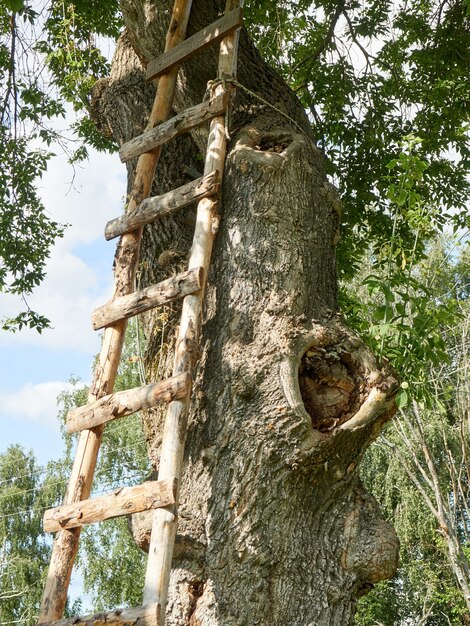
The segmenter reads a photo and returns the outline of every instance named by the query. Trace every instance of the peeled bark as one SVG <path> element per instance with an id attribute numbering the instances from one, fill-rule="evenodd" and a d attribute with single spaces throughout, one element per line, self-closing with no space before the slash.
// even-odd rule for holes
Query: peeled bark
<path id="1" fill-rule="evenodd" d="M 361 486 L 356 468 L 364 452 L 395 411 L 394 394 L 398 386 L 392 370 L 382 368 L 354 334 L 345 326 L 337 312 L 335 250 L 340 220 L 340 203 L 335 190 L 327 181 L 323 156 L 314 146 L 303 108 L 280 78 L 264 64 L 244 33 L 239 54 L 239 81 L 274 105 L 275 110 L 239 89 L 231 119 L 231 139 L 223 186 L 220 227 L 215 243 L 207 293 L 201 352 L 187 436 L 186 471 L 182 481 L 179 527 L 168 609 L 168 624 L 199 626 L 346 625 L 352 623 L 357 599 L 377 582 L 393 575 L 397 567 L 398 541 L 392 528 L 381 517 L 377 503 Z M 145 62 L 161 51 L 165 24 L 163 6 L 126 0 L 121 3 L 129 32 L 119 43 L 110 81 L 96 88 L 95 116 L 122 144 L 132 138 L 143 121 L 129 114 L 129 100 L 148 94 L 136 56 Z M 145 228 L 142 281 L 153 283 L 165 278 L 169 266 L 182 270 L 192 234 L 190 209 Z M 187 172 L 198 166 L 197 155 L 204 143 L 204 131 L 198 130 L 172 144 L 162 156 L 154 193 L 162 193 L 187 181 Z M 181 74 L 175 107 L 176 113 L 202 99 L 206 80 L 215 77 L 214 54 L 209 52 L 187 64 Z M 190 26 L 190 33 L 215 19 L 218 3 L 195 1 Z M 145 315 L 150 364 L 162 341 L 158 312 Z M 157 466 L 161 421 L 157 412 L 145 419 L 150 455 Z M 135 536 L 143 547 L 148 540 L 146 516 L 134 516 Z M 163 376 L 170 360 L 171 342 L 165 338 L 167 361 L 159 370 Z M 132 97 L 123 86 L 132 81 Z"/>

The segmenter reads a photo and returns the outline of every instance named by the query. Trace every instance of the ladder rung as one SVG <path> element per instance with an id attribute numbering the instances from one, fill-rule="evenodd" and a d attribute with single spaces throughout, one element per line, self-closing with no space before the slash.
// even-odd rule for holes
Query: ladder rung
<path id="1" fill-rule="evenodd" d="M 143 226 L 155 220 L 187 206 L 204 198 L 218 193 L 220 188 L 220 173 L 215 170 L 208 175 L 201 177 L 167 193 L 144 200 L 132 214 L 119 217 L 109 221 L 105 228 L 105 239 L 109 240 Z"/>
<path id="2" fill-rule="evenodd" d="M 179 114 L 167 120 L 148 130 L 122 145 L 119 151 L 119 155 L 122 162 L 126 162 L 133 158 L 150 151 L 158 146 L 203 124 L 213 118 L 224 113 L 227 107 L 228 95 L 226 91 L 221 94 L 183 111 Z"/>
<path id="3" fill-rule="evenodd" d="M 175 503 L 176 493 L 176 479 L 167 479 L 160 481 L 151 481 L 131 487 L 120 488 L 111 494 L 49 509 L 44 514 L 43 524 L 45 532 L 54 532 L 64 529 L 69 529 L 125 515 L 132 514 L 151 509 L 168 506 Z"/>
<path id="4" fill-rule="evenodd" d="M 107 395 L 92 403 L 69 411 L 67 417 L 66 429 L 68 433 L 77 432 L 86 429 L 90 429 L 115 419 L 130 415 L 138 411 L 151 408 L 162 402 L 169 402 L 182 398 L 188 393 L 191 383 L 191 378 L 188 372 L 168 378 L 160 382 Z"/>
<path id="5" fill-rule="evenodd" d="M 204 271 L 201 266 L 184 272 L 138 292 L 119 297 L 96 309 L 92 314 L 92 325 L 95 330 L 108 326 L 120 320 L 128 318 L 153 308 L 191 294 L 202 288 Z"/>
<path id="6" fill-rule="evenodd" d="M 79 617 L 64 618 L 57 620 L 45 622 L 40 622 L 41 626 L 157 626 L 157 619 L 159 604 L 152 604 L 152 605 L 130 608 L 119 608 L 107 613 L 100 613 Z"/>
<path id="7" fill-rule="evenodd" d="M 237 8 L 226 14 L 216 21 L 174 47 L 160 56 L 150 61 L 147 67 L 146 74 L 147 80 L 152 80 L 188 59 L 212 44 L 220 40 L 230 33 L 239 28 L 242 24 L 243 13 L 241 8 Z"/>

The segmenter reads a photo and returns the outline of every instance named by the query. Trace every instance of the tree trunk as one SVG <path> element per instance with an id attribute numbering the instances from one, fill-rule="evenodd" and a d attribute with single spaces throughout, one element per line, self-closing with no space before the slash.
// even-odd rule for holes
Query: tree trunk
<path id="1" fill-rule="evenodd" d="M 335 189 L 327 182 L 323 156 L 314 146 L 303 108 L 279 76 L 264 64 L 244 32 L 241 36 L 238 81 L 274 106 L 269 106 L 239 88 L 230 125 L 231 139 L 224 180 L 220 222 L 208 284 L 201 351 L 187 436 L 186 468 L 181 491 L 179 527 L 168 607 L 168 624 L 200 626 L 346 625 L 352 623 L 357 598 L 375 583 L 395 573 L 399 543 L 392 528 L 381 517 L 377 503 L 361 486 L 356 469 L 362 454 L 394 412 L 395 375 L 386 368 L 381 369 L 359 340 L 345 327 L 337 313 L 335 251 L 340 219 L 340 204 Z M 168 5 L 122 0 L 127 32 L 119 41 L 110 79 L 95 86 L 93 115 L 99 127 L 123 144 L 141 131 L 152 88 L 144 83 L 141 65 L 162 52 Z M 168 217 L 145 229 L 142 256 L 141 286 L 164 280 L 170 273 L 183 270 L 192 235 L 192 208 Z M 188 182 L 188 171 L 200 176 L 200 153 L 205 143 L 204 130 L 176 140 L 162 153 L 154 191 L 159 194 Z M 177 304 L 144 316 L 149 356 L 149 377 L 167 375 L 171 364 L 171 320 L 177 319 Z M 213 49 L 183 66 L 175 107 L 179 111 L 202 100 L 207 80 L 215 78 L 215 53 Z M 220 3 L 194 0 L 189 35 L 216 19 Z M 157 466 L 162 417 L 158 410 L 148 414 L 145 425 L 151 458 Z M 143 547 L 148 542 L 146 516 L 135 516 L 134 535 Z"/>

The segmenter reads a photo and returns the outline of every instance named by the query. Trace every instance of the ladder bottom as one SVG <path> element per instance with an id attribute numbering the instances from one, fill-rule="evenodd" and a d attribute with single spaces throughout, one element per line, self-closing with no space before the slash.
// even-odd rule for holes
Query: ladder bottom
<path id="1" fill-rule="evenodd" d="M 157 619 L 159 604 L 152 604 L 152 605 L 130 608 L 116 609 L 108 613 L 99 613 L 82 617 L 75 617 L 46 622 L 40 622 L 41 626 L 102 626 L 106 623 L 106 626 L 157 626 Z"/>

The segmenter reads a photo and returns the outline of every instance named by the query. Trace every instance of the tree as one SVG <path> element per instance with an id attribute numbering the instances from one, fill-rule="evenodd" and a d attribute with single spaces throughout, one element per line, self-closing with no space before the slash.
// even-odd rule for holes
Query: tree
<path id="1" fill-rule="evenodd" d="M 424 282 L 432 282 L 432 301 L 444 309 L 451 299 L 456 304 L 461 316 L 457 324 L 443 325 L 446 349 L 451 358 L 427 367 L 426 389 L 421 401 L 404 406 L 390 428 L 368 452 L 361 471 L 364 481 L 384 507 L 387 518 L 394 524 L 401 541 L 400 569 L 395 580 L 384 585 L 362 603 L 359 622 L 364 626 L 375 623 L 378 618 L 384 625 L 400 623 L 459 624 L 468 622 L 468 539 L 469 535 L 468 426 L 468 241 L 456 255 L 455 241 L 435 241 L 428 251 L 428 257 L 416 268 Z"/>
<path id="2" fill-rule="evenodd" d="M 468 104 L 466 74 L 468 24 L 463 5 L 414 5 L 412 13 L 384 2 L 362 5 L 261 2 L 247 11 L 253 34 L 267 58 L 276 61 L 276 72 L 261 58 L 245 32 L 241 39 L 237 97 L 230 123 L 231 149 L 228 155 L 220 224 L 208 294 L 201 358 L 189 426 L 186 473 L 183 484 L 179 538 L 172 581 L 168 623 L 233 624 L 348 624 L 352 621 L 358 596 L 395 571 L 398 543 L 391 526 L 382 520 L 375 500 L 363 489 L 356 470 L 363 453 L 395 410 L 396 377 L 385 361 L 380 364 L 338 317 L 335 252 L 340 223 L 345 230 L 339 257 L 342 277 L 351 278 L 366 247 L 373 244 L 375 265 L 404 266 L 422 250 L 445 210 L 457 226 L 465 222 L 462 211 L 467 183 L 463 174 L 469 155 L 463 126 Z M 169 3 L 120 2 L 126 30 L 118 41 L 110 76 L 98 81 L 86 103 L 100 133 L 119 144 L 133 137 L 144 124 L 154 89 L 143 80 L 142 65 L 162 51 Z M 145 231 L 140 283 L 154 282 L 185 263 L 194 216 L 191 210 Z M 198 171 L 205 138 L 196 132 L 166 149 L 154 188 L 156 194 L 186 181 L 188 172 Z M 209 52 L 184 66 L 175 104 L 176 111 L 200 101 L 215 72 L 214 54 Z M 397 176 L 408 187 L 391 186 L 390 162 L 399 161 L 402 140 L 416 130 L 426 137 L 419 149 L 431 166 L 416 179 Z M 165 345 L 158 374 L 166 375 L 172 352 L 172 330 L 178 312 L 170 308 L 167 324 L 149 314 L 145 319 L 149 372 L 155 374 L 155 354 Z M 220 2 L 195 1 L 189 33 L 213 20 L 222 7 Z M 156 414 L 145 419 L 151 459 L 157 466 L 161 422 Z M 418 182 L 423 190 L 419 206 L 428 223 L 423 233 L 416 220 L 416 203 L 406 204 Z M 84 32 L 99 20 L 79 3 L 64 3 L 86 16 Z M 344 198 L 343 214 L 336 190 L 326 180 L 327 169 L 335 174 Z M 364 56 L 366 69 L 358 71 L 348 56 L 354 48 Z M 57 78 L 58 88 L 67 87 L 67 96 L 79 101 L 76 84 Z M 330 166 L 313 142 L 316 134 L 331 160 Z M 458 157 L 453 162 L 442 155 L 451 142 Z M 58 78 L 69 60 L 50 65 Z M 386 43 L 375 52 L 370 48 L 379 35 Z M 317 124 L 313 132 L 304 110 L 309 109 Z M 84 41 L 72 25 L 69 41 Z M 60 47 L 52 37 L 47 44 L 56 52 Z M 112 15 L 116 5 L 100 3 Z M 265 23 L 277 25 L 274 38 Z M 299 102 L 284 77 L 303 99 Z"/>
<path id="3" fill-rule="evenodd" d="M 336 315 L 334 244 L 339 221 L 339 203 L 334 188 L 327 183 L 322 155 L 312 144 L 309 125 L 301 106 L 278 75 L 263 62 L 247 37 L 242 35 L 239 59 L 239 81 L 250 91 L 263 84 L 262 97 L 277 106 L 273 110 L 240 89 L 231 123 L 234 148 L 228 158 L 224 188 L 223 213 L 213 268 L 216 279 L 209 289 L 202 357 L 189 428 L 187 473 L 182 486 L 180 535 L 172 581 L 168 623 L 199 620 L 201 624 L 279 623 L 350 623 L 358 596 L 379 580 L 392 574 L 396 568 L 397 540 L 392 528 L 381 519 L 376 502 L 363 488 L 354 469 L 364 449 L 394 411 L 393 395 L 398 386 L 390 369 L 378 367 L 358 338 L 348 331 Z M 110 78 L 96 87 L 94 114 L 120 143 L 134 136 L 137 118 L 135 103 L 147 102 L 153 91 L 142 81 L 137 57 L 150 58 L 161 51 L 165 26 L 157 13 L 150 22 L 133 4 L 121 4 L 129 32 L 119 40 Z M 167 221 L 147 233 L 141 281 L 157 281 L 169 257 L 182 264 L 190 234 L 190 214 Z M 185 175 L 179 164 L 198 168 L 198 135 L 193 142 L 183 140 L 165 154 L 155 192 L 177 186 Z M 184 89 L 178 92 L 177 109 L 202 100 L 208 79 L 215 75 L 213 53 L 190 63 Z M 193 30 L 217 15 L 215 6 L 198 2 L 193 9 Z M 153 459 L 157 459 L 159 423 L 149 419 L 146 423 Z M 161 346 L 161 324 L 149 315 L 146 335 Z"/>
<path id="4" fill-rule="evenodd" d="M 19 446 L 11 446 L 0 457 L 0 621 L 7 624 L 18 623 L 32 623 L 36 618 L 50 555 L 50 542 L 48 536 L 42 531 L 42 518 L 44 509 L 52 502 L 59 499 L 65 483 L 64 468 L 61 463 L 51 463 L 47 470 L 39 467 L 32 452 L 27 453 Z"/>
<path id="5" fill-rule="evenodd" d="M 364 626 L 374 623 L 379 616 L 384 625 L 409 622 L 438 625 L 468 623 L 468 485 L 466 456 L 468 444 L 467 425 L 455 413 L 447 414 L 437 409 L 434 414 L 415 403 L 413 407 L 401 412 L 397 426 L 391 429 L 381 445 L 376 446 L 364 464 L 363 474 L 366 484 L 371 485 L 375 496 L 383 503 L 388 518 L 393 522 L 402 542 L 401 566 L 396 579 L 380 589 L 364 602 L 359 623 Z M 390 612 L 390 600 L 393 608 Z"/>
<path id="6" fill-rule="evenodd" d="M 98 135 L 87 117 L 80 117 L 74 125 L 75 136 L 62 135 L 53 122 L 64 117 L 66 101 L 74 100 L 74 109 L 78 112 L 87 102 L 86 94 L 92 83 L 107 70 L 106 60 L 89 38 L 89 27 L 83 27 L 87 17 L 92 19 L 94 34 L 117 35 L 116 19 L 104 19 L 100 12 L 101 4 L 97 2 L 93 12 L 89 8 L 71 3 L 35 1 L 30 3 L 23 0 L 8 0 L 0 5 L 0 148 L 2 162 L 2 172 L 0 178 L 0 292 L 17 295 L 21 298 L 21 308 L 15 316 L 1 321 L 3 329 L 15 331 L 25 326 L 35 328 L 40 332 L 49 326 L 49 321 L 40 312 L 32 310 L 28 303 L 28 297 L 44 278 L 46 262 L 55 241 L 62 236 L 65 227 L 51 219 L 38 194 L 37 184 L 53 155 L 53 146 L 58 146 L 68 153 L 71 164 L 87 155 L 83 141 L 84 137 L 98 150 L 112 149 L 112 144 Z M 67 64 L 67 73 L 63 73 L 63 64 Z M 73 36 L 68 37 L 68 30 L 73 30 Z"/>
<path id="7" fill-rule="evenodd" d="M 42 579 L 38 574 L 48 557 L 48 551 L 46 547 L 44 537 L 41 533 L 41 513 L 34 509 L 38 485 L 36 474 L 36 464 L 32 455 L 27 455 L 18 447 L 10 447 L 0 458 L 0 496 L 1 500 L 0 533 L 0 617 L 2 622 L 19 619 L 30 620 L 35 611 L 34 601 L 40 599 Z"/>

